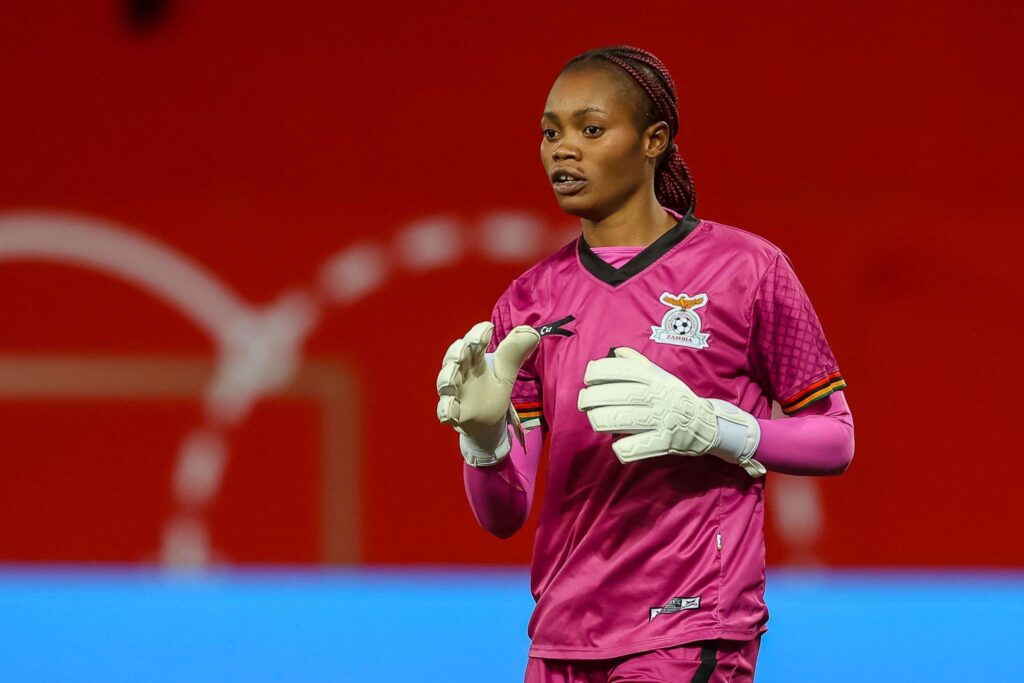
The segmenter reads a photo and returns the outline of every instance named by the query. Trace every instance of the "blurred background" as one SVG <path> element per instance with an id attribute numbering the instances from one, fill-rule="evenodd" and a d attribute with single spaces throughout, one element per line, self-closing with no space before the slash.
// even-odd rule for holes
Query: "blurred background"
<path id="1" fill-rule="evenodd" d="M 531 600 L 527 580 L 533 525 L 504 542 L 481 531 L 465 503 L 456 440 L 434 417 L 436 371 L 447 343 L 483 318 L 511 279 L 574 236 L 575 222 L 559 212 L 539 163 L 539 116 L 549 87 L 566 59 L 589 48 L 628 42 L 655 52 L 673 72 L 680 94 L 680 149 L 697 181 L 697 216 L 755 231 L 784 249 L 811 295 L 845 377 L 856 424 L 857 453 L 850 471 L 836 480 L 768 476 L 769 631 L 763 643 L 758 680 L 1023 680 L 1020 645 L 1009 636 L 1024 617 L 1024 514 L 1015 439 L 1021 423 L 1012 387 L 1022 383 L 1017 327 L 1022 315 L 1022 48 L 1023 10 L 1012 2 L 719 2 L 544 4 L 104 0 L 57 4 L 14 1 L 0 2 L 0 657 L 2 680 L 522 680 Z"/>

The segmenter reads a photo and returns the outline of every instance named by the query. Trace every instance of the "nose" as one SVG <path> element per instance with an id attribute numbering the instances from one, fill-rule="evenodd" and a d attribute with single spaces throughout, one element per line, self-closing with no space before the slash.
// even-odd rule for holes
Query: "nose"
<path id="1" fill-rule="evenodd" d="M 557 162 L 570 159 L 579 160 L 580 154 L 578 147 L 574 144 L 563 140 L 561 144 L 557 145 L 552 152 L 552 159 Z"/>

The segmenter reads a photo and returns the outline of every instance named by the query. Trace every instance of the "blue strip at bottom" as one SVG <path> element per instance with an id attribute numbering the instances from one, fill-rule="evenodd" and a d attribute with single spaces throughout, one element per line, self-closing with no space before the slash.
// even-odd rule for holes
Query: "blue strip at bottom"
<path id="1" fill-rule="evenodd" d="M 526 626 L 532 606 L 526 571 L 434 570 L 347 570 L 341 571 L 263 570 L 184 574 L 145 570 L 53 569 L 10 567 L 0 570 L 0 678 L 4 681 L 218 681 L 349 681 L 398 682 L 521 681 L 527 654 Z M 770 572 L 767 599 L 772 614 L 759 661 L 757 682 L 808 681 L 1024 681 L 1024 648 L 1016 634 L 1024 620 L 1024 573 L 796 572 Z"/>

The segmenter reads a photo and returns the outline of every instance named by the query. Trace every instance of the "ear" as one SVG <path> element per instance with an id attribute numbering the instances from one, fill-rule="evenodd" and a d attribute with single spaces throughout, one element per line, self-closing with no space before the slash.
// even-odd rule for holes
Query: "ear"
<path id="1" fill-rule="evenodd" d="M 671 143 L 669 125 L 665 122 L 661 121 L 648 126 L 645 130 L 643 136 L 643 144 L 645 156 L 652 159 L 657 159 L 667 150 Z"/>

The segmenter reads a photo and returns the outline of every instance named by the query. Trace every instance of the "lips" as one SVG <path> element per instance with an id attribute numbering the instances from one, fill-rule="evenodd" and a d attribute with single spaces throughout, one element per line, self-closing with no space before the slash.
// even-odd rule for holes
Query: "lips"
<path id="1" fill-rule="evenodd" d="M 555 192 L 561 195 L 573 195 L 581 191 L 588 181 L 579 170 L 569 168 L 555 169 L 551 174 L 551 179 Z"/>

